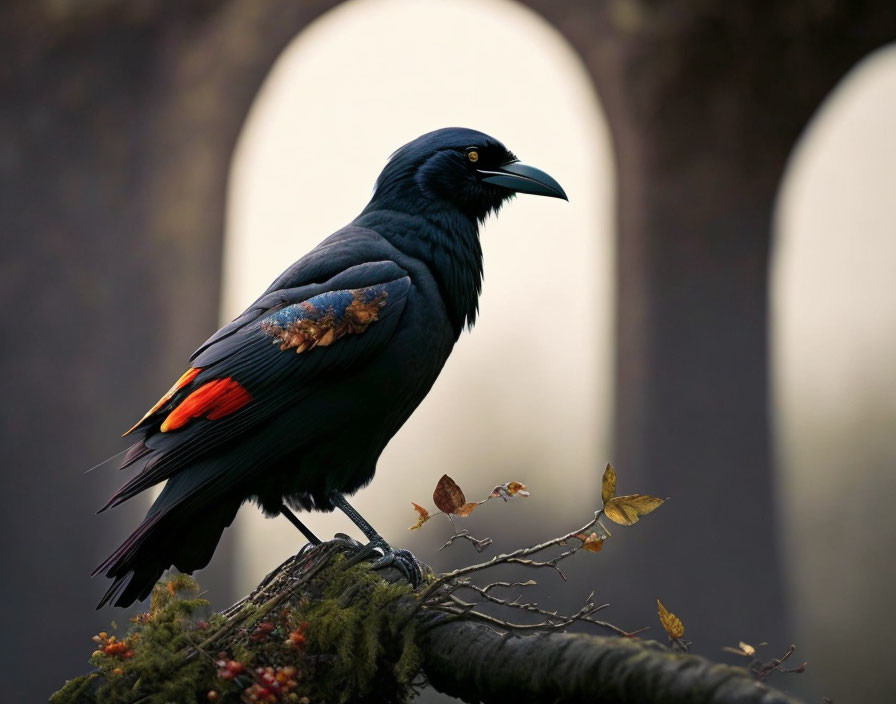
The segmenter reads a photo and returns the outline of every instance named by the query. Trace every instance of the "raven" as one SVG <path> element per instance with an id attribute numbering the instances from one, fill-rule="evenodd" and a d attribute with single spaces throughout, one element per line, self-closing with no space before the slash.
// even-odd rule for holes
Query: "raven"
<path id="1" fill-rule="evenodd" d="M 393 549 L 344 499 L 372 480 L 380 452 L 430 390 L 462 330 L 475 324 L 482 278 L 482 254 L 477 227 L 516 192 L 567 199 L 562 187 L 545 172 L 520 163 L 498 140 L 472 129 L 446 128 L 427 133 L 397 150 L 378 178 L 372 199 L 360 215 L 287 269 L 247 310 L 215 333 L 192 354 L 189 368 L 128 433 L 141 436 L 127 451 L 121 466 L 140 470 L 109 499 L 102 512 L 163 481 L 168 481 L 136 531 L 95 571 L 115 580 L 97 608 L 114 599 L 117 607 L 144 599 L 168 566 L 188 573 L 207 565 L 222 534 L 246 499 L 254 499 L 268 516 L 283 514 L 313 543 L 321 542 L 290 510 L 342 510 L 384 554 L 374 566 L 396 565 L 414 583 L 420 571 L 410 552 Z"/>

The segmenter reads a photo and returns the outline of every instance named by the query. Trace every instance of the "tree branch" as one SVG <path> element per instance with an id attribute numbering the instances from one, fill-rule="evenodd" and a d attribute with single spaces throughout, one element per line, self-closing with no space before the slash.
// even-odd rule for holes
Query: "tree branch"
<path id="1" fill-rule="evenodd" d="M 421 647 L 425 655 L 423 669 L 429 681 L 437 690 L 469 701 L 534 703 L 549 701 L 578 702 L 661 702 L 671 704 L 678 702 L 723 702 L 727 704 L 792 704 L 794 700 L 759 683 L 743 669 L 714 663 L 695 656 L 675 654 L 653 643 L 622 638 L 563 633 L 543 633 L 531 636 L 503 635 L 485 626 L 461 620 L 427 630 Z"/>
<path id="2" fill-rule="evenodd" d="M 180 696 L 204 697 L 213 689 L 219 702 L 242 701 L 265 667 L 297 672 L 294 692 L 309 696 L 311 701 L 405 701 L 413 694 L 421 673 L 438 690 L 472 702 L 660 702 L 791 704 L 794 700 L 758 681 L 745 669 L 715 664 L 698 657 L 676 653 L 659 644 L 630 638 L 555 632 L 575 622 L 598 623 L 592 615 L 603 607 L 588 600 L 578 612 L 568 615 L 542 610 L 535 604 L 500 599 L 488 593 L 495 587 L 525 587 L 531 583 L 500 583 L 479 587 L 448 575 L 432 576 L 414 593 L 395 569 L 372 573 L 367 562 L 348 566 L 360 547 L 352 541 L 337 539 L 307 550 L 287 560 L 246 597 L 208 622 L 213 625 L 189 631 L 179 650 L 166 659 L 153 652 L 152 673 L 170 691 L 178 682 Z M 95 702 L 101 688 L 103 702 L 135 702 L 158 693 L 149 674 L 139 669 L 141 643 L 151 638 L 143 634 L 134 641 L 135 656 L 114 668 L 99 657 L 100 670 L 72 682 L 53 697 L 53 703 Z M 453 592 L 468 587 L 489 602 L 545 617 L 541 624 L 516 624 L 475 610 L 479 604 L 460 599 Z M 279 624 L 308 620 L 308 652 L 289 650 Z M 221 680 L 221 653 L 247 661 L 246 672 Z M 509 554 L 517 559 L 563 541 L 556 540 Z M 483 564 L 509 562 L 501 556 Z M 162 618 L 150 612 L 145 623 Z M 470 574 L 464 568 L 450 574 Z"/>

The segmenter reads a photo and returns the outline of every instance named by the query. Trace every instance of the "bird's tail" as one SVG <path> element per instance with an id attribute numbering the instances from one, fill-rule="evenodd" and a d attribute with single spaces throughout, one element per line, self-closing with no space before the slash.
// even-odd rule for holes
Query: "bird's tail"
<path id="1" fill-rule="evenodd" d="M 170 481 L 152 506 L 143 522 L 125 542 L 94 571 L 94 576 L 101 573 L 115 580 L 98 605 L 98 609 L 110 601 L 116 606 L 127 607 L 135 601 L 146 598 L 165 570 L 173 565 L 180 571 L 190 573 L 207 565 L 225 528 L 231 524 L 241 503 L 239 500 L 220 500 L 212 504 L 204 502 L 201 507 L 184 500 L 172 502 Z"/>

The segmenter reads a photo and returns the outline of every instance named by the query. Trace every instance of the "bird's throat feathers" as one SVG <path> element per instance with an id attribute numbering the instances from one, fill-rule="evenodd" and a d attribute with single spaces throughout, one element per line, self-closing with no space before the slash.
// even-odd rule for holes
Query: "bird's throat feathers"
<path id="1" fill-rule="evenodd" d="M 437 281 L 456 335 L 476 321 L 482 277 L 482 253 L 479 238 L 478 226 L 517 191 L 540 193 L 545 187 L 532 175 L 551 178 L 541 172 L 517 164 L 516 157 L 499 142 L 486 134 L 465 128 L 453 127 L 427 133 L 395 151 L 378 178 L 372 199 L 355 223 L 375 230 L 404 252 L 425 262 L 431 269 Z M 541 190 L 532 190 L 532 183 L 540 184 Z"/>
<path id="2" fill-rule="evenodd" d="M 421 210 L 418 205 L 416 214 L 408 209 L 375 207 L 373 202 L 356 220 L 355 224 L 375 230 L 400 251 L 424 262 L 430 269 L 437 282 L 456 336 L 459 336 L 465 326 L 472 327 L 476 320 L 483 275 L 482 251 L 478 231 L 478 222 L 451 208 L 429 207 Z"/>

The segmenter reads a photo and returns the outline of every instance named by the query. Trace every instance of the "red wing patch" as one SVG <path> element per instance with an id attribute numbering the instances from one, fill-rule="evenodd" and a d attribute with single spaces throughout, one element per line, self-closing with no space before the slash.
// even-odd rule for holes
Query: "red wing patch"
<path id="1" fill-rule="evenodd" d="M 212 420 L 218 420 L 240 409 L 251 401 L 252 397 L 245 388 L 232 378 L 228 377 L 207 382 L 187 396 L 165 419 L 160 428 L 160 432 L 167 432 L 179 429 L 194 419 L 203 417 Z"/>
<path id="2" fill-rule="evenodd" d="M 158 401 L 136 424 L 123 434 L 123 437 L 129 434 L 139 427 L 146 419 L 155 413 L 171 400 L 178 391 L 192 382 L 195 378 L 202 370 L 199 368 L 191 368 L 186 371 Z"/>

